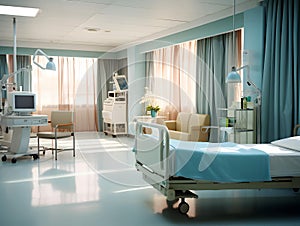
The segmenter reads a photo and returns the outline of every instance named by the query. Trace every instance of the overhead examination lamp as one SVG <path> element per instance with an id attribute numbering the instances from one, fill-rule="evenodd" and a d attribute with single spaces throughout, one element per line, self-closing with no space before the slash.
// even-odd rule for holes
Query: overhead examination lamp
<path id="1" fill-rule="evenodd" d="M 48 56 L 47 54 L 40 49 L 37 49 L 34 54 L 33 59 L 33 63 L 35 64 L 42 69 L 45 70 L 45 69 L 50 70 L 56 71 L 56 67 L 54 61 L 53 63 L 53 58 Z M 48 61 L 45 67 L 44 67 L 37 62 L 35 60 L 36 57 L 39 53 L 44 56 L 48 59 Z"/>
<path id="2" fill-rule="evenodd" d="M 241 83 L 241 78 L 238 72 L 236 71 L 238 71 L 234 65 L 232 68 L 232 71 L 227 75 L 226 79 L 226 83 Z"/>
<path id="3" fill-rule="evenodd" d="M 237 70 L 235 66 L 234 67 L 233 65 L 232 70 L 227 76 L 226 79 L 226 83 L 241 83 L 241 77 L 237 72 Z M 235 50 L 236 52 L 235 43 L 235 10 L 235 0 L 234 0 L 233 9 L 233 59 L 235 63 Z"/>

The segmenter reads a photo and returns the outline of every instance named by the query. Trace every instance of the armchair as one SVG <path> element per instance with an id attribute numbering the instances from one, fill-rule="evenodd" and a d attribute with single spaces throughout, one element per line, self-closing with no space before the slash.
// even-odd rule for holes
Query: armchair
<path id="1" fill-rule="evenodd" d="M 210 123 L 210 118 L 208 114 L 195 114 L 183 112 L 179 112 L 176 120 L 171 120 L 165 121 L 165 124 L 169 130 L 170 138 L 173 139 L 188 141 L 204 141 L 202 142 L 208 141 L 208 133 L 203 132 L 202 127 L 204 126 L 208 126 Z"/>

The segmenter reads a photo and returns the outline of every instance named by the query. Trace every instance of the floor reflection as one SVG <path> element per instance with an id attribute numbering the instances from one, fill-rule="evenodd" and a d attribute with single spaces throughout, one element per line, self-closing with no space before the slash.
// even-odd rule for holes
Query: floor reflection
<path id="1" fill-rule="evenodd" d="M 74 163 L 70 164 L 66 164 L 58 166 L 51 166 L 47 167 L 43 166 L 36 167 L 32 169 L 33 180 L 32 181 L 33 185 L 32 194 L 32 206 L 44 206 L 64 204 L 82 203 L 85 202 L 96 201 L 100 199 L 100 189 L 98 181 L 98 175 L 93 172 L 88 170 L 84 164 Z"/>

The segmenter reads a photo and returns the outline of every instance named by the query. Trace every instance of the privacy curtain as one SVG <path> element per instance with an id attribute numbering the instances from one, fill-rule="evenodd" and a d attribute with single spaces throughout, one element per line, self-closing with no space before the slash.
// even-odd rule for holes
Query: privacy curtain
<path id="1" fill-rule="evenodd" d="M 1 80 L 4 74 L 8 74 L 7 56 L 5 55 L 0 55 L 0 78 Z M 6 91 L 2 91 L 2 97 L 5 98 L 6 98 Z"/>
<path id="2" fill-rule="evenodd" d="M 98 69 L 97 88 L 98 86 L 97 95 L 97 102 L 98 116 L 98 120 L 99 124 L 98 125 L 99 131 L 103 131 L 103 119 L 102 115 L 103 105 L 104 100 L 108 97 L 108 91 L 112 91 L 113 89 L 112 76 L 116 73 L 127 76 L 128 73 L 127 60 L 126 58 L 122 59 L 98 59 Z"/>
<path id="3" fill-rule="evenodd" d="M 15 76 L 16 80 L 15 82 L 13 77 L 8 80 L 16 84 L 16 90 L 18 91 L 22 90 L 23 91 L 31 91 L 32 87 L 31 88 L 32 80 L 32 74 L 30 70 L 28 71 L 23 71 L 18 74 Z M 22 68 L 26 68 L 31 66 L 31 56 L 27 56 L 17 55 L 16 58 L 17 66 L 17 70 Z M 13 73 L 14 71 L 14 66 L 13 55 L 8 55 L 8 61 L 9 69 L 9 73 Z"/>
<path id="4" fill-rule="evenodd" d="M 198 41 L 197 46 L 197 73 L 196 77 L 197 87 L 196 91 L 197 99 L 196 105 L 197 107 L 197 112 L 203 114 L 210 114 L 211 125 L 215 126 L 219 124 L 218 119 L 221 113 L 225 113 L 224 117 L 228 113 L 220 111 L 219 109 L 227 107 L 227 84 L 225 83 L 226 75 L 231 71 L 231 67 L 234 66 L 239 67 L 241 62 L 241 30 L 236 31 L 236 41 L 235 45 L 236 55 L 235 53 L 236 59 L 233 59 L 233 33 L 228 33 L 204 39 Z M 218 131 L 212 130 L 210 137 L 212 141 L 217 141 Z"/>
<path id="5" fill-rule="evenodd" d="M 15 81 L 19 91 L 21 86 L 22 88 L 22 90 L 25 91 L 31 91 L 32 89 L 32 85 L 31 87 L 32 82 L 32 78 L 31 71 L 26 71 L 28 72 L 23 71 L 25 72 L 22 72 L 16 77 L 17 81 Z M 31 64 L 31 56 L 17 56 L 17 69 L 25 68 L 29 66 L 30 68 Z"/>
<path id="6" fill-rule="evenodd" d="M 299 45 L 300 41 L 299 32 L 299 0 L 266 0 L 264 3 L 266 15 L 265 34 L 265 49 L 264 64 L 262 84 L 262 127 L 261 131 L 262 137 L 262 142 L 269 142 L 278 139 L 291 136 L 294 125 L 300 123 L 300 74 L 299 67 L 300 63 L 299 52 Z"/>
<path id="7" fill-rule="evenodd" d="M 7 55 L 0 55 L 0 80 L 3 76 L 3 75 L 8 73 L 7 59 Z"/>

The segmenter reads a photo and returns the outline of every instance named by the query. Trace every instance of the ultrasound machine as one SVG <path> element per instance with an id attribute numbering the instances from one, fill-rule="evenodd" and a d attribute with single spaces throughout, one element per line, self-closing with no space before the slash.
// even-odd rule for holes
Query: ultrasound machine
<path id="1" fill-rule="evenodd" d="M 31 113 L 36 111 L 36 95 L 30 92 L 14 91 L 7 93 L 7 106 L 5 110 L 2 114 L 0 118 L 0 124 L 5 133 L 9 133 L 12 129 L 12 137 L 7 136 L 8 138 L 0 141 L 2 147 L 2 145 L 7 147 L 7 151 L 2 157 L 2 161 L 6 161 L 9 156 L 11 158 L 12 164 L 16 162 L 18 157 L 29 155 L 36 159 L 38 158 L 38 151 L 35 153 L 29 149 L 29 145 L 31 133 L 31 126 L 48 126 L 48 119 L 47 115 L 34 115 Z"/>

